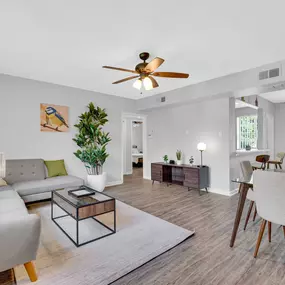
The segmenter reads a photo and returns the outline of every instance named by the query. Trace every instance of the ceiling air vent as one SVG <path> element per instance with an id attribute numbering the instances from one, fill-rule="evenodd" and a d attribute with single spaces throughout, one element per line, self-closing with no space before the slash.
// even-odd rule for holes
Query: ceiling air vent
<path id="1" fill-rule="evenodd" d="M 263 80 L 276 77 L 280 76 L 280 68 L 275 68 L 273 69 L 272 69 L 264 71 L 259 72 L 259 80 Z"/>
<path id="2" fill-rule="evenodd" d="M 162 96 L 160 101 L 162 102 L 162 103 L 166 101 L 166 99 L 164 95 L 163 98 Z"/>

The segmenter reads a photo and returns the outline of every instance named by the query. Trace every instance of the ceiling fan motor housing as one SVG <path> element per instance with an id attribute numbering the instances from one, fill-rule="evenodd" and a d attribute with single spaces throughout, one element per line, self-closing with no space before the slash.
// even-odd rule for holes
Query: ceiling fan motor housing
<path id="1" fill-rule="evenodd" d="M 135 69 L 139 74 L 143 74 L 145 71 L 145 67 L 146 67 L 148 63 L 146 62 L 142 62 L 144 63 L 138 63 L 140 64 L 136 65 Z"/>

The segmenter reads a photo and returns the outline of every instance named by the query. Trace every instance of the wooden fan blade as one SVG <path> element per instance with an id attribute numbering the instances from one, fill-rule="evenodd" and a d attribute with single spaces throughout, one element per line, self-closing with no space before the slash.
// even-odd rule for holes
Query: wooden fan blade
<path id="1" fill-rule="evenodd" d="M 138 78 L 139 76 L 140 75 L 136 76 L 133 76 L 122 79 L 112 83 L 113 84 L 118 84 L 126 81 L 131 80 L 135 78 Z"/>
<path id="2" fill-rule="evenodd" d="M 158 57 L 154 58 L 150 63 L 149 62 L 145 68 L 145 71 L 149 73 L 153 72 L 156 69 L 164 62 L 164 59 Z"/>
<path id="3" fill-rule="evenodd" d="M 157 88 L 159 86 L 157 81 L 151 76 L 148 76 L 152 82 L 153 88 Z"/>
<path id="4" fill-rule="evenodd" d="M 189 76 L 189 74 L 184 73 L 168 72 L 156 72 L 151 75 L 159 77 L 176 78 L 188 78 Z"/>
<path id="5" fill-rule="evenodd" d="M 122 68 L 107 66 L 102 66 L 102 68 L 110 69 L 115 70 L 128 72 L 132 73 L 136 73 L 137 75 L 138 72 L 134 70 L 131 70 Z"/>

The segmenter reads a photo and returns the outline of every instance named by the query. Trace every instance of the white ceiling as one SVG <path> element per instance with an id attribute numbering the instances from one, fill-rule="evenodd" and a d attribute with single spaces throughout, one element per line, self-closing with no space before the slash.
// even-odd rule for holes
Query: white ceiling
<path id="1" fill-rule="evenodd" d="M 154 0 L 135 1 L 131 0 L 96 0 L 28 0 L 22 1 L 0 0 L 0 73 L 7 74 L 91 90 L 134 99 L 156 94 L 254 67 L 280 60 L 285 58 L 284 16 L 285 0 L 199 0 L 182 0 L 178 1 Z M 158 70 L 167 71 L 186 72 L 192 74 L 190 79 L 158 79 L 160 87 L 152 91 L 146 91 L 142 94 L 132 87 L 132 82 L 126 82 L 119 85 L 111 85 L 112 81 L 118 80 L 133 74 L 102 69 L 101 65 L 108 65 L 132 68 L 139 62 L 138 55 L 142 51 L 149 51 L 153 57 L 159 56 L 167 60 Z"/>
<path id="2" fill-rule="evenodd" d="M 285 101 L 285 90 L 281 90 L 277 91 L 271 92 L 260 94 L 260 96 L 274 103 L 284 103 Z"/>

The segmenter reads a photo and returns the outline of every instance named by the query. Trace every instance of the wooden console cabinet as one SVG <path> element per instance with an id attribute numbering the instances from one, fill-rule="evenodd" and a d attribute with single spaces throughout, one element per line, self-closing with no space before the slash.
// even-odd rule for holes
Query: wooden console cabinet
<path id="1" fill-rule="evenodd" d="M 168 184 L 174 184 L 183 186 L 188 187 L 188 190 L 193 189 L 191 188 L 202 190 L 200 189 L 205 189 L 208 193 L 209 181 L 209 166 L 199 166 L 181 165 L 165 164 L 167 163 L 151 163 L 151 177 L 152 181 L 164 182 Z"/>

